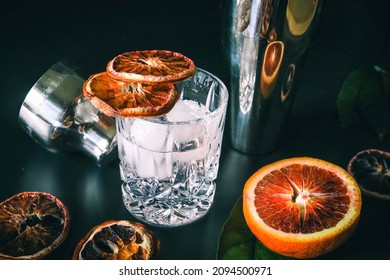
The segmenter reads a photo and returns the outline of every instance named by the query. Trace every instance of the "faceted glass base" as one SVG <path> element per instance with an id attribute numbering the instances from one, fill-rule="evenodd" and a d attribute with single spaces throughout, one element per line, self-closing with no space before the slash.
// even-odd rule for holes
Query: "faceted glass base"
<path id="1" fill-rule="evenodd" d="M 122 196 L 125 206 L 132 215 L 138 219 L 144 222 L 155 226 L 170 227 L 183 225 L 191 223 L 199 219 L 205 215 L 212 205 L 215 191 L 215 183 L 212 181 L 200 181 L 194 182 L 190 185 L 186 185 L 185 183 L 173 184 L 169 181 L 158 181 L 157 179 L 149 178 L 147 179 L 134 179 L 122 184 Z"/>

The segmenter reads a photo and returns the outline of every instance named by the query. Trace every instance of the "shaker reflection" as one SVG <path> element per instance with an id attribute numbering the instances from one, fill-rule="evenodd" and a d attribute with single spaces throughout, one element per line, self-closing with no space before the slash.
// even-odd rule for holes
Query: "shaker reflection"
<path id="1" fill-rule="evenodd" d="M 222 43 L 225 57 L 229 71 L 231 99 L 230 106 L 230 137 L 233 148 L 244 153 L 255 154 L 265 154 L 276 148 L 293 99 L 294 86 L 299 77 L 303 56 L 311 44 L 313 32 L 315 31 L 320 11 L 321 1 L 314 0 L 294 0 L 284 1 L 262 0 L 224 0 L 223 5 L 223 34 Z"/>

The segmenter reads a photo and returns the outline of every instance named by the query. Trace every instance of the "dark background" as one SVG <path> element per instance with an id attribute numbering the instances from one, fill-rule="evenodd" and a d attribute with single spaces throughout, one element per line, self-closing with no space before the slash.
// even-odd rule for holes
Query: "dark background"
<path id="1" fill-rule="evenodd" d="M 208 70 L 227 82 L 227 72 L 222 63 L 220 0 L 107 1 L 103 4 L 96 2 L 12 0 L 0 10 L 0 117 L 2 121 L 1 137 L 0 201 L 20 192 L 29 190 L 51 192 L 67 205 L 71 214 L 72 222 L 69 236 L 65 243 L 47 258 L 56 259 L 70 259 L 77 242 L 94 226 L 108 219 L 133 219 L 124 207 L 121 198 L 118 161 L 100 168 L 82 154 L 52 154 L 36 144 L 18 125 L 19 109 L 28 91 L 45 71 L 54 63 L 66 57 L 76 58 L 86 64 L 91 74 L 103 70 L 108 60 L 122 52 L 140 49 L 166 49 L 178 51 L 192 58 L 197 66 Z M 214 205 L 211 212 L 202 220 L 191 225 L 172 229 L 152 228 L 162 241 L 160 259 L 215 259 L 220 231 L 234 204 L 241 195 L 243 186 L 247 178 L 261 166 L 279 159 L 294 156 L 310 156 L 325 159 L 346 168 L 349 160 L 359 151 L 370 148 L 390 150 L 390 137 L 380 142 L 372 132 L 361 126 L 342 128 L 337 116 L 336 99 L 344 79 L 354 70 L 378 65 L 390 71 L 390 36 L 386 1 L 347 0 L 343 1 L 329 0 L 324 3 L 319 27 L 314 42 L 307 55 L 300 85 L 278 149 L 264 156 L 247 156 L 231 149 L 228 137 L 225 137 Z M 390 202 L 364 197 L 360 223 L 355 234 L 342 246 L 322 259 L 390 259 L 390 227 L 389 222 Z"/>

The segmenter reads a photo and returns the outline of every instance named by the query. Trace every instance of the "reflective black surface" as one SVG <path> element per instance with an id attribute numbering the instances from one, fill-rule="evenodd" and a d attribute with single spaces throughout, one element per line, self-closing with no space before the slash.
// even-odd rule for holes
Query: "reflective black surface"
<path id="1" fill-rule="evenodd" d="M 100 168 L 82 154 L 54 154 L 47 151 L 34 142 L 18 125 L 18 114 L 25 95 L 41 75 L 54 63 L 66 57 L 78 58 L 92 73 L 103 71 L 108 60 L 122 52 L 139 49 L 168 49 L 178 51 L 192 58 L 198 66 L 215 74 L 226 82 L 227 73 L 223 65 L 220 47 L 220 1 L 212 0 L 118 1 L 101 4 L 93 2 L 89 4 L 64 1 L 58 4 L 47 1 L 11 1 L 1 12 L 0 77 L 0 115 L 2 122 L 0 141 L 2 158 L 0 196 L 3 200 L 18 192 L 29 190 L 51 192 L 68 206 L 72 220 L 70 235 L 64 244 L 47 258 L 54 259 L 70 259 L 77 242 L 95 225 L 109 219 L 133 219 L 122 205 L 118 161 Z M 349 159 L 360 150 L 371 148 L 390 150 L 390 137 L 380 142 L 372 132 L 362 127 L 341 128 L 337 115 L 336 98 L 346 76 L 357 68 L 379 65 L 390 72 L 390 33 L 388 29 L 385 1 L 343 1 L 329 0 L 324 3 L 320 22 L 314 43 L 307 54 L 304 71 L 288 121 L 277 150 L 262 156 L 248 156 L 231 149 L 227 136 L 224 141 L 214 205 L 210 213 L 202 220 L 191 225 L 172 229 L 152 228 L 162 241 L 160 259 L 215 259 L 219 234 L 234 204 L 241 194 L 243 185 L 248 177 L 263 165 L 282 158 L 305 155 L 325 159 L 346 168 Z M 390 259 L 390 225 L 388 221 L 390 202 L 364 197 L 360 223 L 354 235 L 340 248 L 321 258 L 326 259 Z M 227 126 L 225 136 L 229 130 Z"/>

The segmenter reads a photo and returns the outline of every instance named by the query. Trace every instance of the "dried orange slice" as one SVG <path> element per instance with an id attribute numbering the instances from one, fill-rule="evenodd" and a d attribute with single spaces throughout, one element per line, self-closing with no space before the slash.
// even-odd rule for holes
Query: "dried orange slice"
<path id="1" fill-rule="evenodd" d="M 154 258 L 159 253 L 159 240 L 155 237 L 153 233 L 142 224 L 137 222 L 133 222 L 125 220 L 110 220 L 94 227 L 78 244 L 75 249 L 72 259 L 77 260 L 146 260 Z"/>
<path id="2" fill-rule="evenodd" d="M 83 86 L 83 94 L 91 103 L 106 115 L 114 117 L 145 117 L 162 115 L 170 111 L 175 104 L 179 97 L 176 87 L 172 84 L 162 84 L 150 85 L 135 83 L 124 82 L 111 78 L 106 72 L 102 72 L 90 76 Z"/>
<path id="3" fill-rule="evenodd" d="M 348 171 L 357 181 L 361 189 L 363 194 L 372 197 L 386 200 L 390 200 L 390 153 L 375 149 L 368 149 L 357 153 L 350 161 L 348 167 Z"/>
<path id="4" fill-rule="evenodd" d="M 196 68 L 194 63 L 192 60 L 180 53 L 164 50 L 143 50 L 141 51 L 134 51 L 121 54 L 112 59 L 108 64 L 106 68 L 107 73 L 113 78 L 126 82 L 137 83 L 150 84 L 175 83 L 190 77 L 195 73 Z"/>
<path id="5" fill-rule="evenodd" d="M 350 174 L 342 168 L 329 162 L 318 159 L 306 157 L 299 157 L 277 161 L 261 168 L 250 177 L 245 185 L 243 195 L 243 210 L 246 223 L 255 236 L 268 248 L 282 255 L 301 259 L 317 257 L 333 250 L 345 242 L 353 232 L 357 225 L 359 220 L 362 201 L 360 190 L 356 182 Z"/>
<path id="6" fill-rule="evenodd" d="M 59 246 L 67 237 L 69 230 L 69 217 L 66 208 L 61 201 L 54 196 L 50 194 L 42 192 L 22 192 L 11 197 L 0 203 L 0 259 L 41 259 L 49 254 Z"/>

